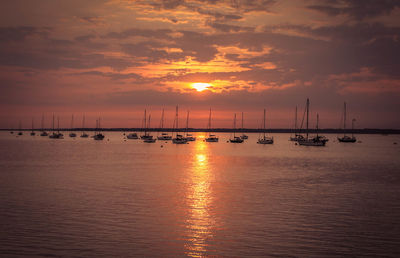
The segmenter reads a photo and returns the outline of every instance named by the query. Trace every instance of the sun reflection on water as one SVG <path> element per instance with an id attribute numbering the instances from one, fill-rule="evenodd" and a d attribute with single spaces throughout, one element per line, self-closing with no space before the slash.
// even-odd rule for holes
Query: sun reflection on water
<path id="1" fill-rule="evenodd" d="M 204 256 L 207 250 L 207 240 L 212 237 L 212 228 L 215 223 L 210 213 L 210 208 L 212 200 L 212 194 L 210 186 L 211 176 L 212 171 L 211 171 L 208 158 L 209 156 L 209 146 L 203 142 L 198 140 L 194 144 L 194 153 L 192 166 L 188 173 L 189 179 L 189 185 L 186 198 L 187 198 L 188 202 L 189 215 L 187 219 L 187 226 L 189 233 L 188 242 L 186 246 L 188 250 L 187 255 L 193 257 L 200 257 Z"/>

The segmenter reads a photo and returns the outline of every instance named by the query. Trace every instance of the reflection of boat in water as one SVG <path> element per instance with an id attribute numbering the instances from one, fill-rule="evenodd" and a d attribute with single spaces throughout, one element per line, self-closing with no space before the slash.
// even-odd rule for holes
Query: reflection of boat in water
<path id="1" fill-rule="evenodd" d="M 353 132 L 354 128 L 354 125 L 355 119 L 352 119 L 352 133 L 351 137 L 346 135 L 346 112 L 347 114 L 346 106 L 346 102 L 344 102 L 343 119 L 343 129 L 344 133 L 343 137 L 339 137 L 337 138 L 339 142 L 354 143 L 356 142 L 356 136 L 355 138 Z"/>
<path id="2" fill-rule="evenodd" d="M 186 127 L 186 131 L 185 136 L 186 141 L 195 141 L 196 139 L 196 137 L 195 137 L 191 134 L 188 133 L 189 123 L 189 111 L 187 111 Z"/>
<path id="3" fill-rule="evenodd" d="M 304 139 L 303 135 L 302 135 L 298 133 L 297 122 L 298 118 L 297 117 L 297 105 L 295 109 L 295 113 L 294 130 L 294 137 L 291 136 L 289 139 L 291 141 L 295 141 L 304 140 Z"/>
<path id="4" fill-rule="evenodd" d="M 106 137 L 101 133 L 101 118 L 99 117 L 96 121 L 96 128 L 94 136 L 93 135 L 94 140 L 102 140 Z"/>
<path id="5" fill-rule="evenodd" d="M 70 130 L 73 130 L 74 116 L 72 113 L 71 122 Z M 69 137 L 74 138 L 78 135 L 75 134 L 77 133 L 71 132 L 69 133 Z"/>
<path id="6" fill-rule="evenodd" d="M 298 144 L 302 146 L 325 146 L 325 145 L 328 140 L 327 138 L 323 136 L 319 136 L 318 133 L 319 116 L 317 113 L 317 124 L 316 126 L 317 134 L 315 137 L 311 138 L 309 138 L 308 128 L 309 122 L 309 100 L 307 97 L 306 110 L 306 137 L 303 139 L 298 141 Z"/>
<path id="7" fill-rule="evenodd" d="M 172 140 L 172 136 L 171 136 L 164 132 L 162 132 L 160 136 L 159 134 L 157 137 L 158 140 Z M 162 115 L 160 121 L 160 131 L 163 131 L 164 125 L 164 109 L 162 109 Z"/>
<path id="8" fill-rule="evenodd" d="M 218 142 L 219 140 L 219 139 L 216 135 L 212 134 L 211 133 L 211 109 L 210 107 L 209 118 L 208 124 L 207 128 L 209 132 L 208 138 L 207 136 L 205 139 L 205 141 L 208 142 Z"/>
<path id="9" fill-rule="evenodd" d="M 244 115 L 242 111 L 241 122 L 241 128 L 243 132 L 244 129 Z M 246 134 L 242 133 L 243 134 L 239 137 L 242 139 L 248 139 L 248 136 Z"/>
<path id="10" fill-rule="evenodd" d="M 57 128 L 57 132 L 55 132 L 54 122 L 56 121 L 54 121 L 55 119 L 53 114 L 52 125 L 52 132 L 53 130 L 52 134 L 49 135 L 49 138 L 54 139 L 63 139 L 63 135 L 64 134 L 60 133 L 59 128 L 59 117 L 57 117 L 57 121 L 58 125 Z"/>
<path id="11" fill-rule="evenodd" d="M 174 132 L 176 135 L 177 136 L 173 137 L 172 142 L 175 144 L 185 144 L 187 143 L 187 139 L 180 134 L 177 134 L 178 128 L 178 120 L 179 122 L 178 113 L 178 106 L 176 106 L 176 112 L 174 122 L 173 128 Z"/>
<path id="12" fill-rule="evenodd" d="M 274 142 L 273 137 L 267 137 L 265 133 L 266 127 L 266 111 L 264 108 L 263 125 L 263 136 L 262 138 L 260 137 L 257 142 L 259 144 L 273 144 Z"/>
<path id="13" fill-rule="evenodd" d="M 229 142 L 234 143 L 243 143 L 244 140 L 240 137 L 235 135 L 236 127 L 236 112 L 234 115 L 233 131 L 233 138 L 229 139 Z"/>

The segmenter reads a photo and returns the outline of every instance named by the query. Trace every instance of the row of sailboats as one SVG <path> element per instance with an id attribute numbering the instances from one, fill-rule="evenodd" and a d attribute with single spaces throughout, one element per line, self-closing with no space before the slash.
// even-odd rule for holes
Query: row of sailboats
<path id="1" fill-rule="evenodd" d="M 328 139 L 324 136 L 319 135 L 318 131 L 319 129 L 319 115 L 317 112 L 316 129 L 316 134 L 313 138 L 309 134 L 309 116 L 310 102 L 308 98 L 307 98 L 305 111 L 306 121 L 305 136 L 300 133 L 301 128 L 297 128 L 297 107 L 296 105 L 295 118 L 294 133 L 294 137 L 290 137 L 289 140 L 297 142 L 301 146 L 325 146 L 328 141 Z M 343 137 L 339 137 L 337 138 L 339 142 L 353 143 L 356 142 L 356 138 L 353 133 L 355 119 L 352 120 L 352 133 L 351 137 L 346 134 L 346 129 L 347 109 L 346 102 L 344 102 L 343 115 L 343 130 L 344 134 Z M 304 115 L 303 117 L 302 125 L 304 120 Z"/>

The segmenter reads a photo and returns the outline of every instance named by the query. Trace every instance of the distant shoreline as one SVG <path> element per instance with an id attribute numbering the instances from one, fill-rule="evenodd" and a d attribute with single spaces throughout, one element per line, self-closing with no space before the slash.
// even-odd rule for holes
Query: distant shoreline
<path id="1" fill-rule="evenodd" d="M 170 128 L 165 128 L 161 130 L 160 128 L 150 128 L 145 130 L 149 132 L 172 132 L 176 131 L 181 132 L 209 132 L 230 133 L 235 131 L 237 133 L 260 133 L 264 132 L 269 133 L 294 133 L 294 129 L 251 129 L 247 128 L 234 130 L 229 128 L 216 128 L 212 129 L 196 128 L 190 128 L 186 130 L 186 128 L 181 128 L 177 130 Z M 345 130 L 348 135 L 352 133 L 357 134 L 400 134 L 400 129 L 380 129 L 366 128 L 364 129 Z M 122 132 L 136 132 L 145 131 L 144 128 L 102 128 L 101 131 Z M 318 133 L 335 134 L 339 134 L 344 133 L 344 129 L 319 129 Z M 71 129 L 67 128 L 60 128 L 59 131 L 96 131 L 96 128 L 75 128 Z M 0 131 L 19 131 L 19 129 L 0 129 Z M 309 129 L 309 133 L 316 133 L 317 131 L 314 129 Z M 51 131 L 53 130 L 45 127 L 44 131 Z M 21 129 L 21 131 L 32 131 L 31 129 Z M 305 130 L 300 130 L 296 133 L 305 133 Z M 34 129 L 33 131 L 38 131 L 42 131 L 42 129 Z"/>

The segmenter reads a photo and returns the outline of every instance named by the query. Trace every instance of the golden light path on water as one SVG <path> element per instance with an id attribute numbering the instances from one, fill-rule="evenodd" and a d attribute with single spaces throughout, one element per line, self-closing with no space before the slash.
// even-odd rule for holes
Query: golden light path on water
<path id="1" fill-rule="evenodd" d="M 210 186 L 212 175 L 212 170 L 209 164 L 209 151 L 207 143 L 203 141 L 204 136 L 200 136 L 194 143 L 194 152 L 192 166 L 188 173 L 189 181 L 189 186 L 187 190 L 187 195 L 189 214 L 186 222 L 189 234 L 186 248 L 189 250 L 186 254 L 192 257 L 201 257 L 205 255 L 207 245 L 206 241 L 212 237 L 212 228 L 215 223 L 209 211 L 212 201 L 212 190 Z"/>

